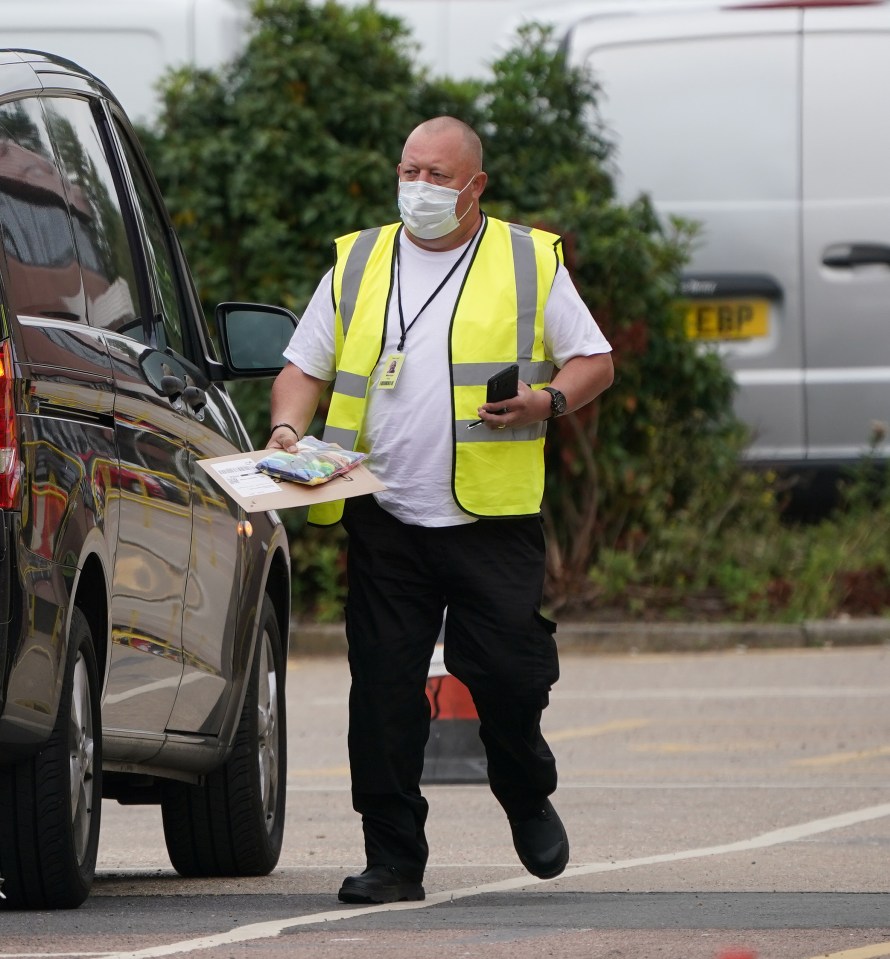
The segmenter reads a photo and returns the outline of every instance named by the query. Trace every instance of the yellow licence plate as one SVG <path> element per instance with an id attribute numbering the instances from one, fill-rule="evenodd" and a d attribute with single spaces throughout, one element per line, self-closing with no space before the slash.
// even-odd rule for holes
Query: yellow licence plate
<path id="1" fill-rule="evenodd" d="M 691 338 L 705 340 L 730 340 L 747 339 L 767 336 L 769 332 L 769 311 L 770 305 L 768 300 L 730 300 L 701 300 L 687 301 L 685 318 L 687 335 Z"/>

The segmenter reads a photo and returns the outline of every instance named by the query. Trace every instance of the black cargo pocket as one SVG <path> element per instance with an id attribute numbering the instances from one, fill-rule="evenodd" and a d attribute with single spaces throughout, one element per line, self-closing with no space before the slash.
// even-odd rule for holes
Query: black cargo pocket
<path id="1" fill-rule="evenodd" d="M 557 628 L 557 624 L 545 617 L 538 611 L 534 611 L 534 622 L 536 627 L 534 640 L 536 664 L 535 675 L 535 683 L 536 691 L 546 696 L 551 688 L 559 678 L 558 650 L 554 635 Z"/>

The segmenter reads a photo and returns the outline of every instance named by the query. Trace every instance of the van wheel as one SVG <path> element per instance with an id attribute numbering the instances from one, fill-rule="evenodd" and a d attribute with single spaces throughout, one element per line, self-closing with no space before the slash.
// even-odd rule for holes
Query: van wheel
<path id="1" fill-rule="evenodd" d="M 193 877 L 266 875 L 273 870 L 278 861 L 284 832 L 286 769 L 286 738 L 283 649 L 277 620 L 271 599 L 264 597 L 261 628 L 235 741 L 227 763 L 209 775 L 202 787 L 168 780 L 162 793 L 162 816 L 166 845 L 173 867 L 183 876 Z"/>
<path id="2" fill-rule="evenodd" d="M 68 652 L 57 720 L 52 735 L 40 752 L 15 766 L 0 767 L 0 875 L 5 879 L 0 907 L 24 909 L 64 909 L 77 907 L 88 897 L 95 873 L 100 825 L 102 786 L 102 735 L 98 673 L 92 635 L 82 611 L 73 608 L 68 644 Z"/>

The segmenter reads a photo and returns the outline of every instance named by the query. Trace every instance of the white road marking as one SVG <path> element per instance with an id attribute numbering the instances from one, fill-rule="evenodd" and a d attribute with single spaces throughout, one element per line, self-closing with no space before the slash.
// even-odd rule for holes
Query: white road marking
<path id="1" fill-rule="evenodd" d="M 797 841 L 813 836 L 890 816 L 890 803 L 886 803 L 774 830 L 750 838 L 724 844 L 631 859 L 587 864 L 568 869 L 556 880 L 540 880 L 527 875 L 506 880 L 456 889 L 430 895 L 422 902 L 406 902 L 355 908 L 343 907 L 324 912 L 252 924 L 213 935 L 127 952 L 79 954 L 111 959 L 153 959 L 277 936 L 286 929 L 352 919 L 364 915 L 415 910 L 479 895 L 509 891 L 551 882 L 640 867 L 731 854 L 776 846 Z M 23 959 L 27 954 L 0 953 L 0 959 Z M 56 956 L 70 957 L 72 953 L 57 953 Z M 54 954 L 44 953 L 44 959 L 48 959 Z M 868 953 L 877 957 L 883 953 Z"/>
<path id="2" fill-rule="evenodd" d="M 551 694 L 551 702 L 581 700 L 592 702 L 609 701 L 628 702 L 638 700 L 726 701 L 751 699 L 850 698 L 856 699 L 869 698 L 886 698 L 890 693 L 890 686 L 814 686 L 793 687 L 783 686 L 762 686 L 727 688 L 645 688 L 622 690 L 554 690 Z"/>

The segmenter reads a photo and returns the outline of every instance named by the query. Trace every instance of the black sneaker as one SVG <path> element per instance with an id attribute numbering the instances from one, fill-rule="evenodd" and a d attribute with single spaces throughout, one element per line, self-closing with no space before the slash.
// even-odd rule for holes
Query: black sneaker
<path id="1" fill-rule="evenodd" d="M 541 809 L 529 818 L 518 820 L 510 819 L 514 845 L 520 860 L 525 868 L 533 875 L 539 878 L 546 879 L 554 878 L 563 872 L 569 860 L 569 843 L 567 834 L 561 820 L 549 800 L 545 800 Z"/>
<path id="2" fill-rule="evenodd" d="M 403 901 L 421 901 L 425 899 L 425 891 L 421 883 L 407 879 L 391 866 L 376 865 L 367 867 L 359 876 L 348 876 L 344 881 L 338 893 L 339 901 L 352 904 L 363 903 L 387 903 Z"/>

